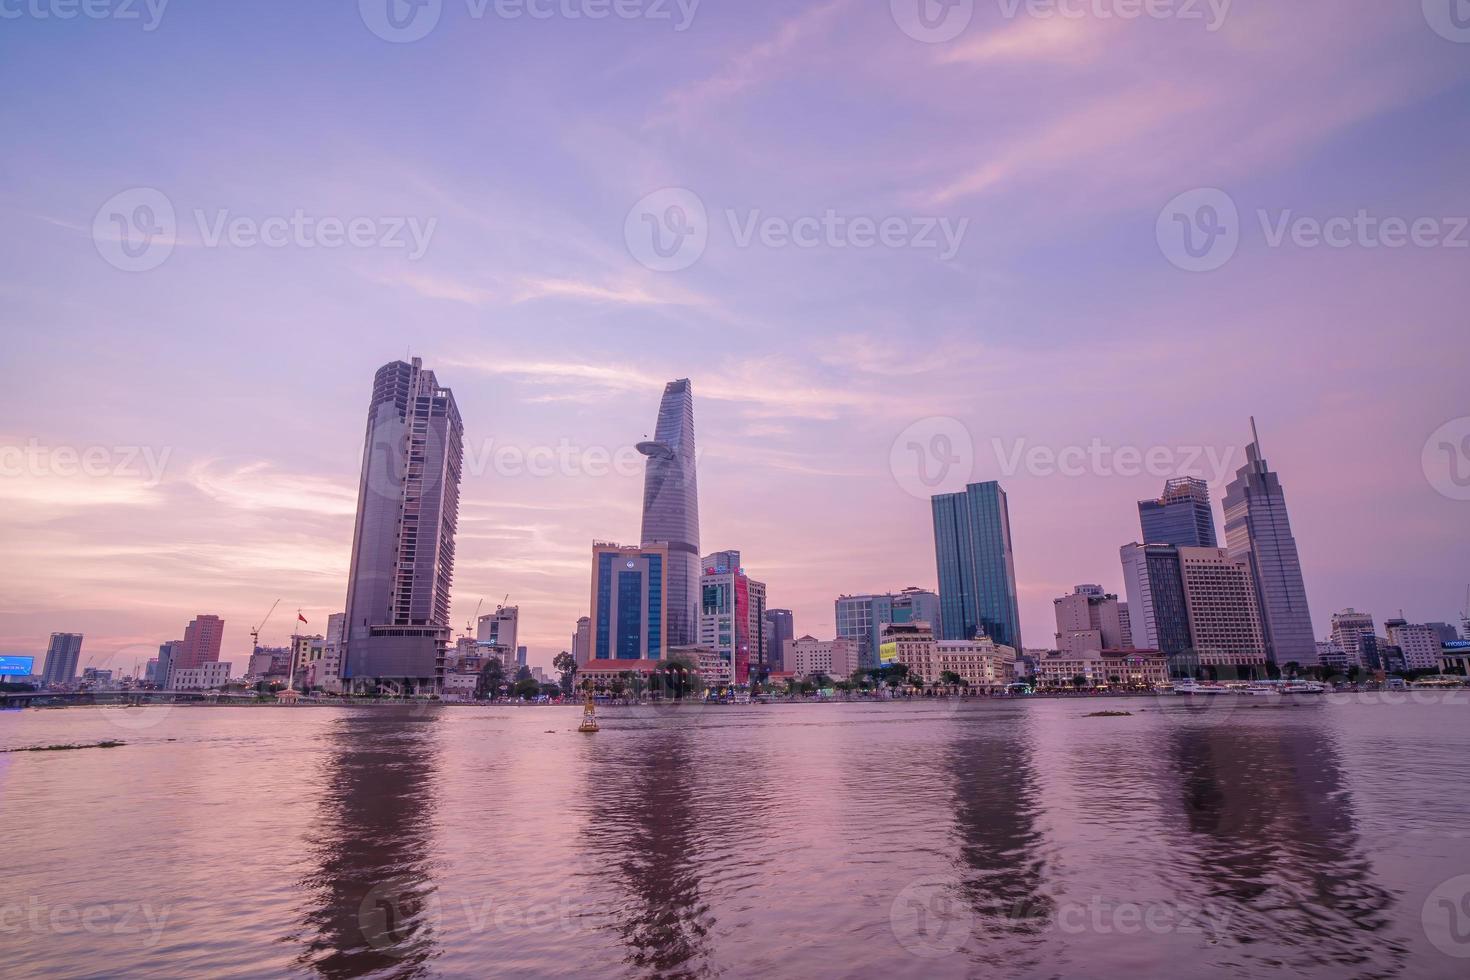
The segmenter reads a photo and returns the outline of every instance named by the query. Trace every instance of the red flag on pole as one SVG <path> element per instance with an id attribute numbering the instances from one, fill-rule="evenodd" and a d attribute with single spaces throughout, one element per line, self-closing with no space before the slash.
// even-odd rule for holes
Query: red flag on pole
<path id="1" fill-rule="evenodd" d="M 307 625 L 308 621 L 298 610 L 298 620 L 302 623 Z"/>

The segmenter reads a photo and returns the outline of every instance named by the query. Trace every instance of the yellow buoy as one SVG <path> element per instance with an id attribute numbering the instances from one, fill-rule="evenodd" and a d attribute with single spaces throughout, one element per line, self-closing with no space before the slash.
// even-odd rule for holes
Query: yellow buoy
<path id="1" fill-rule="evenodd" d="M 584 706 L 583 718 L 578 731 L 584 733 L 595 733 L 599 731 L 599 727 L 595 713 L 595 702 L 592 694 L 589 690 Z"/>

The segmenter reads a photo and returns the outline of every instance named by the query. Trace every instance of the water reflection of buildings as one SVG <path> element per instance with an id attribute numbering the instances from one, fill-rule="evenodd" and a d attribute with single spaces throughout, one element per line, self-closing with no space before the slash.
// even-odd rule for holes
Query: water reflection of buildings
<path id="1" fill-rule="evenodd" d="M 587 826 L 585 832 L 587 895 L 607 896 L 592 900 L 596 907 L 584 910 L 597 924 L 614 932 L 627 949 L 627 964 L 664 977 L 693 976 L 709 972 L 710 938 L 715 922 L 703 890 L 702 865 L 717 866 L 725 857 L 709 851 L 710 840 L 730 840 L 727 829 L 711 825 L 721 819 L 719 806 L 701 806 L 696 768 L 700 764 L 687 732 L 668 727 L 646 731 L 644 737 L 590 744 Z"/>
<path id="2" fill-rule="evenodd" d="M 1345 786 L 1340 759 L 1329 734 L 1314 725 L 1288 725 L 1179 728 L 1171 734 L 1167 751 L 1177 772 L 1179 809 L 1173 814 L 1183 832 L 1174 841 L 1179 857 L 1174 885 L 1182 894 L 1194 891 L 1196 900 L 1223 932 L 1216 937 L 1226 955 L 1280 968 L 1319 969 L 1328 964 L 1357 975 L 1388 975 L 1401 971 L 1407 951 L 1403 940 L 1390 933 L 1394 896 L 1377 882 L 1354 822 L 1353 802 Z"/>
<path id="3" fill-rule="evenodd" d="M 1039 822 L 1042 810 L 1030 732 L 1034 717 L 1020 710 L 1012 718 L 972 721 L 953 738 L 946 751 L 946 765 L 953 779 L 954 824 L 960 850 L 956 870 L 976 916 L 974 933 L 984 940 L 970 944 L 977 962 L 1019 968 L 1035 964 L 1045 939 L 1043 932 L 1053 912 L 1053 900 L 1043 892 L 1047 871 L 1043 854 L 1044 834 Z"/>
<path id="4" fill-rule="evenodd" d="M 302 964 L 331 979 L 372 975 L 410 977 L 423 975 L 437 948 L 435 925 L 437 905 L 432 870 L 432 822 L 437 774 L 437 709 L 360 711 L 339 719 L 329 738 L 330 753 L 322 776 L 326 786 L 315 847 L 316 870 L 304 883 L 314 897 L 306 915 Z"/>

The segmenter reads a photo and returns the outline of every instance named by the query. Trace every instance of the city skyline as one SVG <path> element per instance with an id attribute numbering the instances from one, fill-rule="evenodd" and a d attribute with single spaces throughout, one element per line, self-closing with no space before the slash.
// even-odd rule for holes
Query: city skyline
<path id="1" fill-rule="evenodd" d="M 19 830 L 0 907 L 9 972 L 25 976 L 572 976 L 953 977 L 1454 977 L 1470 962 L 1470 862 L 1460 828 L 1470 736 L 1470 275 L 1470 0 L 367 0 L 174 3 L 169 0 L 0 0 L 0 132 L 0 317 L 10 369 L 0 390 L 0 808 Z"/>
<path id="2" fill-rule="evenodd" d="M 227 620 L 224 657 L 243 663 L 252 626 L 278 597 L 315 620 L 341 610 L 362 435 L 361 379 L 411 349 L 452 385 L 466 420 L 467 458 L 562 445 L 628 455 L 650 427 L 650 394 L 671 378 L 692 377 L 699 392 L 703 539 L 742 551 L 802 632 L 831 635 L 835 595 L 935 586 L 925 504 L 891 476 L 890 452 L 907 428 L 934 416 L 963 422 L 975 450 L 970 480 L 1000 479 L 1011 496 L 1022 623 L 1048 624 L 1051 599 L 1084 580 L 1118 592 L 1117 546 L 1136 538 L 1137 508 L 1173 470 L 1127 477 L 1030 473 L 1025 453 L 1102 445 L 1231 452 L 1224 480 L 1244 461 L 1244 420 L 1253 413 L 1290 497 L 1317 638 L 1345 605 L 1422 620 L 1456 620 L 1464 604 L 1465 501 L 1443 495 L 1423 472 L 1432 433 L 1466 414 L 1463 249 L 1273 246 L 1260 219 L 1464 215 L 1462 159 L 1470 121 L 1465 51 L 1429 28 L 1418 5 L 1374 5 L 1341 18 L 1318 4 L 1236 4 L 1217 33 L 1192 23 L 1005 19 L 986 7 L 963 37 L 930 46 L 903 34 L 883 3 L 705 5 L 687 32 L 656 24 L 446 21 L 416 44 L 385 43 L 350 8 L 174 9 L 152 34 L 87 20 L 15 23 L 0 70 L 34 92 L 0 111 L 20 140 L 6 160 L 3 308 L 25 370 L 8 387 L 0 501 L 15 562 L 0 615 L 0 650 L 39 654 L 53 630 L 86 633 L 83 659 L 144 660 L 200 609 Z M 512 592 L 536 663 L 564 647 L 584 603 L 587 542 L 638 537 L 641 458 L 622 476 L 536 476 L 491 463 L 465 475 L 452 622 Z M 426 251 L 210 246 L 193 215 L 259 220 L 300 210 L 314 217 L 389 216 L 436 223 Z M 823 218 L 827 214 L 970 221 L 958 251 L 740 245 L 749 220 Z M 1156 224 L 1167 202 L 1197 187 L 1227 191 L 1246 228 L 1229 264 L 1205 274 L 1180 270 L 1160 251 Z M 181 227 L 174 252 L 156 269 L 128 273 L 101 257 L 92 224 L 108 199 L 131 188 L 154 188 L 172 202 Z M 708 247 L 690 268 L 660 273 L 629 252 L 626 223 L 638 202 L 669 187 L 692 190 L 709 214 Z M 62 54 L 153 92 L 148 101 L 96 95 Z M 50 454 L 106 450 L 98 476 Z M 601 97 L 589 101 L 561 67 L 571 60 L 595 80 Z M 1219 529 L 1223 470 L 1201 457 Z M 301 99 L 322 85 L 322 50 L 331 51 L 332 99 Z M 199 137 L 182 146 L 159 140 L 158 119 Z M 1284 56 L 1281 39 L 1322 34 L 1315 46 Z M 247 99 L 227 79 L 267 76 Z M 1027 92 L 1025 103 L 972 96 L 998 90 Z M 105 161 L 85 149 L 100 133 L 110 141 Z"/>
<path id="3" fill-rule="evenodd" d="M 831 636 L 839 635 L 839 628 L 835 618 L 831 613 L 832 603 L 845 593 L 839 591 L 846 586 L 846 580 L 838 581 L 839 572 L 831 570 L 807 593 L 818 595 L 815 600 L 807 600 L 804 608 L 797 611 L 796 615 L 800 624 L 818 623 L 815 629 L 808 629 L 803 625 L 798 626 L 798 633 L 819 633 Z M 553 625 L 549 630 L 544 622 L 535 624 L 538 628 L 528 629 L 525 635 L 532 638 L 534 653 L 530 661 L 540 665 L 548 665 L 556 653 L 571 649 L 565 638 L 565 630 L 558 631 Z M 1051 612 L 1044 607 L 1050 605 L 1053 599 L 1046 599 L 1045 605 L 1030 597 L 1034 589 L 1028 589 L 1025 581 L 1018 576 L 1018 591 L 1021 595 L 1022 621 L 1026 620 L 1028 614 L 1037 616 L 1037 622 L 1048 623 L 1049 619 L 1041 620 L 1042 610 L 1048 617 Z M 90 655 L 84 655 L 78 666 L 78 671 L 83 666 L 94 666 L 126 668 L 132 664 L 114 657 L 108 659 L 105 652 L 100 656 L 89 649 Z M 917 550 L 928 553 L 931 570 L 928 581 L 917 575 L 916 580 L 927 582 L 917 588 L 926 589 L 933 588 L 926 583 L 933 580 L 932 564 L 933 560 L 933 529 L 931 523 L 925 530 L 929 537 L 917 542 Z M 1219 522 L 1223 515 L 1223 487 L 1218 487 L 1214 481 L 1205 481 L 1209 488 L 1213 519 Z M 250 647 L 231 645 L 228 631 L 225 638 L 224 652 L 219 655 L 221 660 L 248 660 Z M 1107 583 L 1104 588 L 1122 595 L 1126 589 L 1125 576 L 1119 576 L 1114 569 L 1110 576 L 1104 575 L 1101 580 Z M 1332 629 L 1331 611 L 1326 614 L 1326 623 L 1314 626 L 1318 639 L 1330 637 Z M 1440 615 L 1423 615 L 1418 621 L 1457 620 L 1457 611 Z M 587 615 L 584 584 L 583 598 L 577 614 L 567 621 L 574 628 L 578 618 Z M 1121 527 L 1126 529 L 1129 523 L 1129 516 L 1126 506 L 1120 514 L 1113 515 Z M 456 588 L 452 597 L 455 609 L 462 609 L 467 597 L 459 595 Z M 331 613 L 327 607 L 308 606 L 309 611 L 324 618 Z M 1024 567 L 1025 547 L 1016 547 L 1016 562 L 1019 567 Z M 459 628 L 456 624 L 465 616 L 455 611 L 450 618 L 451 628 L 457 633 Z M 277 626 L 278 637 L 283 638 L 295 632 L 295 629 Z M 926 503 L 932 505 L 932 501 L 914 500 L 920 510 L 928 510 Z M 387 370 L 397 365 L 405 368 L 410 367 L 406 362 L 394 362 L 381 370 Z M 543 642 L 548 633 L 558 635 L 559 641 Z M 902 484 L 902 474 L 889 474 L 890 478 Z M 1347 604 L 1328 600 L 1325 607 L 1334 607 Z M 1139 481 L 1131 479 L 1121 479 L 1114 481 L 1134 485 Z M 1303 557 L 1303 566 L 1309 569 L 1313 566 L 1309 558 Z M 642 452 L 639 446 L 631 446 L 629 455 Z M 1411 608 L 1402 602 L 1391 607 L 1396 611 L 1401 608 Z M 632 482 L 645 484 L 643 491 L 647 493 L 646 476 L 641 480 L 632 480 Z M 268 645 L 265 637 L 272 636 L 269 629 L 263 634 L 262 645 Z M 733 535 L 738 536 L 740 531 L 722 533 L 722 539 Z M 605 479 L 616 482 L 620 477 L 614 473 Z M 145 640 L 132 646 L 144 647 L 149 645 L 149 641 Z M 1316 591 L 1308 577 L 1308 593 Z M 1135 508 L 1132 521 L 1136 531 L 1137 513 Z M 155 651 L 160 641 L 153 639 L 151 646 Z M 109 643 L 108 639 L 104 636 L 99 639 L 104 644 Z M 824 606 L 826 611 L 825 624 L 821 610 Z M 824 589 L 831 593 L 825 596 L 821 595 Z M 468 457 L 473 455 L 473 449 L 467 451 Z M 1148 498 L 1142 498 L 1135 503 L 1140 504 Z M 21 649 L 7 652 L 25 653 Z M 893 587 L 891 591 L 898 592 L 900 587 Z M 585 567 L 581 573 L 585 583 Z M 473 466 L 473 460 L 469 460 L 466 465 Z M 477 595 L 474 601 L 479 602 L 482 598 Z M 1249 460 L 1249 450 L 1253 447 L 1247 447 L 1247 457 Z M 424 372 L 429 375 L 432 383 L 432 372 Z M 527 560 L 533 560 L 535 556 L 527 556 Z M 825 582 L 832 582 L 829 590 Z M 246 632 L 243 625 L 239 632 Z M 779 563 L 779 555 L 773 559 Z M 641 454 L 637 462 L 642 463 Z M 684 383 L 678 382 L 666 387 Z M 514 583 L 507 583 L 513 589 Z M 661 408 L 661 416 L 666 411 Z M 78 633 L 86 630 L 73 630 Z M 367 461 L 363 460 L 365 470 Z M 419 358 L 412 358 L 416 363 Z M 628 475 L 632 476 L 631 468 Z M 584 476 L 583 482 L 588 482 Z M 468 501 L 472 506 L 474 501 Z M 1412 613 L 1409 618 L 1414 619 Z"/>

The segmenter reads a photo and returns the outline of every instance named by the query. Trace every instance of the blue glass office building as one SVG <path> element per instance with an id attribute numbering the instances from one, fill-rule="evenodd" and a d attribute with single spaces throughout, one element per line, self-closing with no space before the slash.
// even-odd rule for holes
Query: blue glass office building
<path id="1" fill-rule="evenodd" d="M 1166 544 L 1181 547 L 1218 547 L 1215 523 L 1210 501 L 1208 484 L 1204 481 L 1190 476 L 1167 480 L 1162 496 L 1154 500 L 1138 501 L 1143 544 Z"/>
<path id="2" fill-rule="evenodd" d="M 592 591 L 592 660 L 660 660 L 666 657 L 668 645 L 667 620 L 667 587 L 668 549 L 662 545 L 633 548 L 597 543 L 594 547 Z"/>
<path id="3" fill-rule="evenodd" d="M 937 495 L 932 498 L 933 518 L 940 599 L 940 634 L 947 639 L 970 639 L 981 633 L 1020 652 L 1022 645 L 1007 495 L 996 481 L 968 485 L 964 492 Z"/>

